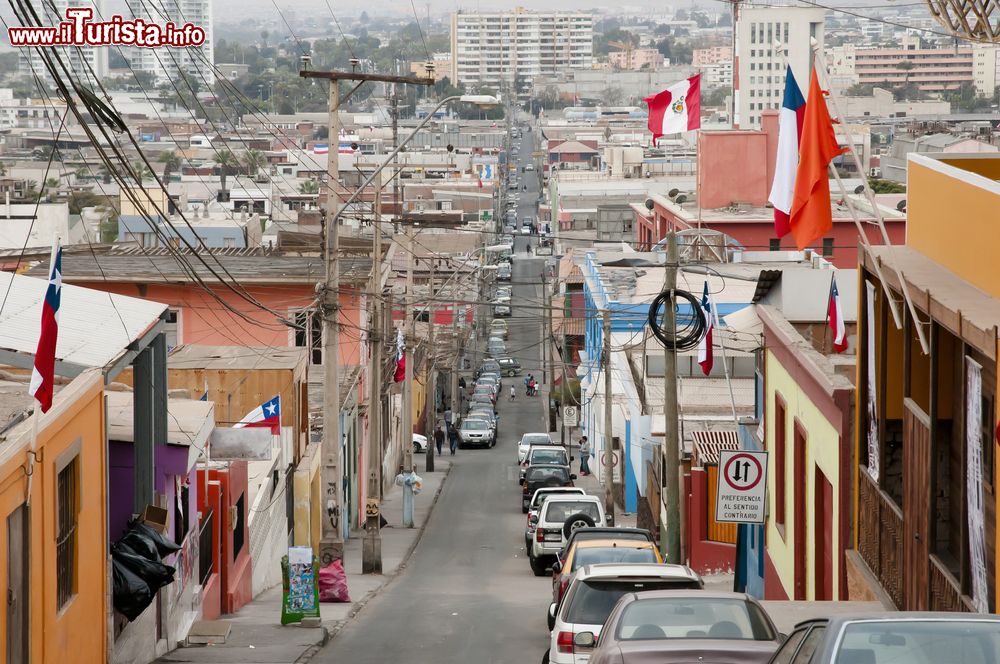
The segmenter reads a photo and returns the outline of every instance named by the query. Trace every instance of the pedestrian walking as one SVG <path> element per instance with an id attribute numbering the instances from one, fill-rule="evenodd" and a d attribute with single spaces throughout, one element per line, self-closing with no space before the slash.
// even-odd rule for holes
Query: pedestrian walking
<path id="1" fill-rule="evenodd" d="M 511 386 L 510 391 L 510 400 L 511 402 L 515 401 L 516 395 L 516 390 L 514 386 Z"/>
<path id="2" fill-rule="evenodd" d="M 435 430 L 433 435 L 435 444 L 437 449 L 437 454 L 440 456 L 442 453 L 443 443 L 445 438 L 446 437 L 439 424 Z"/>
<path id="3" fill-rule="evenodd" d="M 590 445 L 587 436 L 582 436 L 579 441 L 580 469 L 580 474 L 584 476 L 592 474 L 589 467 Z"/>
<path id="4" fill-rule="evenodd" d="M 537 392 L 536 393 L 537 385 L 536 381 L 532 378 L 533 379 L 529 382 L 528 389 L 528 396 L 536 396 Z"/>
<path id="5" fill-rule="evenodd" d="M 450 426 L 448 434 L 449 440 L 450 455 L 455 455 L 458 444 L 458 435 L 457 431 L 454 426 Z"/>

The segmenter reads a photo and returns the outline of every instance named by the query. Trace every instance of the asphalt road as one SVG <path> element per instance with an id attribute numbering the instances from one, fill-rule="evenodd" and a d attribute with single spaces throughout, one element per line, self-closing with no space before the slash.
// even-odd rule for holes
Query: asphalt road
<path id="1" fill-rule="evenodd" d="M 549 579 L 533 577 L 523 547 L 525 518 L 520 509 L 519 487 L 517 483 L 516 447 L 522 433 L 540 430 L 543 410 L 538 398 L 526 398 L 520 378 L 505 378 L 500 402 L 499 439 L 496 448 L 460 450 L 423 535 L 406 568 L 363 612 L 312 660 L 321 663 L 383 664 L 401 662 L 444 664 L 538 663 L 549 642 L 545 621 L 551 590 Z M 524 250 L 529 237 L 516 238 L 513 289 L 508 348 L 528 372 L 539 375 L 541 329 L 539 276 L 545 259 L 528 257 Z M 537 178 L 528 172 L 529 191 L 521 193 L 519 217 L 536 216 Z M 521 138 L 521 165 L 530 160 L 531 137 Z M 508 395 L 512 380 L 518 389 L 516 400 L 510 403 Z"/>

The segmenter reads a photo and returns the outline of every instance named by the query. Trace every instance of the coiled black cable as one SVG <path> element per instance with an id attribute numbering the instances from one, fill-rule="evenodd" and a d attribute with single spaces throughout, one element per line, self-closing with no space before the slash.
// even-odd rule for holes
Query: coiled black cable
<path id="1" fill-rule="evenodd" d="M 649 309 L 648 320 L 653 334 L 665 348 L 677 351 L 686 351 L 696 347 L 706 332 L 707 321 L 699 300 L 692 294 L 684 290 L 674 289 L 672 299 L 670 291 L 664 291 L 653 300 Z M 677 299 L 685 300 L 691 304 L 693 315 L 685 318 L 684 324 L 672 331 L 664 330 L 660 322 L 660 310 L 664 305 L 668 305 Z M 675 316 L 675 321 L 679 321 L 680 317 Z"/>

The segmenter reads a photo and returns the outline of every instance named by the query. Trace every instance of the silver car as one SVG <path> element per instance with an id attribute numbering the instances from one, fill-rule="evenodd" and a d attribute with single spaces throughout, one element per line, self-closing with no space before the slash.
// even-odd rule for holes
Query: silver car
<path id="1" fill-rule="evenodd" d="M 488 421 L 483 419 L 467 418 L 462 422 L 459 432 L 459 443 L 462 447 L 470 445 L 475 445 L 481 447 L 492 447 L 494 443 L 493 429 Z"/>

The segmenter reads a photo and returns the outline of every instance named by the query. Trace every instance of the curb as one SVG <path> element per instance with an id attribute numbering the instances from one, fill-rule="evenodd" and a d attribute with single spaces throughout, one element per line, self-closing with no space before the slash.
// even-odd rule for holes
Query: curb
<path id="1" fill-rule="evenodd" d="M 348 623 L 357 617 L 365 607 L 395 579 L 406 567 L 411 556 L 422 539 L 424 532 L 449 475 L 454 465 L 450 463 L 432 499 L 427 517 L 418 529 L 414 541 L 406 551 L 398 567 L 389 574 L 384 574 L 382 584 L 371 590 L 362 598 L 354 603 L 346 618 L 338 621 L 328 628 L 324 625 L 324 637 L 321 643 L 308 647 L 293 664 L 306 664 L 344 629 Z"/>

